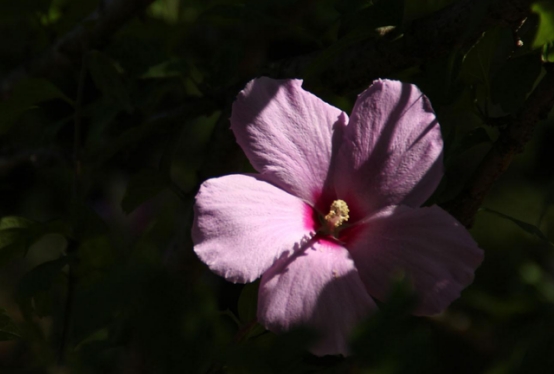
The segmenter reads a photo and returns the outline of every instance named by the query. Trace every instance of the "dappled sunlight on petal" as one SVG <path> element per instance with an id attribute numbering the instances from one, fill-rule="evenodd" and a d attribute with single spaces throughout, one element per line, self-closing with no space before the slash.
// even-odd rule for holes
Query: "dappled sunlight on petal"
<path id="1" fill-rule="evenodd" d="M 315 328 L 322 336 L 312 348 L 312 352 L 318 355 L 335 354 L 348 354 L 347 343 L 350 331 L 362 319 L 377 308 L 366 291 L 348 251 L 339 245 L 325 240 L 315 240 L 302 251 L 288 258 L 283 258 L 274 265 L 263 275 L 259 292 L 258 319 L 265 327 L 274 332 L 286 331 L 294 327 L 303 325 Z"/>
<path id="2" fill-rule="evenodd" d="M 196 198 L 195 211 L 195 220 L 193 226 L 194 249 L 197 255 L 216 273 L 233 282 L 249 282 L 255 280 L 285 252 L 291 252 L 310 236 L 314 229 L 312 210 L 306 203 L 257 177 L 245 175 L 230 175 L 204 182 Z"/>
<path id="3" fill-rule="evenodd" d="M 331 106 L 312 94 L 302 89 L 302 80 L 275 80 L 263 77 L 252 81 L 239 94 L 232 108 L 231 127 L 240 145 L 256 170 L 264 175 L 269 181 L 295 195 L 312 203 L 322 194 L 330 170 L 333 147 L 333 132 L 344 127 L 348 120 L 346 114 L 335 107 Z"/>
<path id="4" fill-rule="evenodd" d="M 425 202 L 436 188 L 443 174 L 442 156 L 443 144 L 439 125 L 429 101 L 416 86 L 396 81 L 377 80 L 358 97 L 348 125 L 345 130 L 344 137 L 337 161 L 335 185 L 339 197 L 349 199 L 367 215 L 389 205 L 398 205 L 402 204 L 416 207 Z"/>
<path id="5" fill-rule="evenodd" d="M 347 245 L 362 279 L 370 294 L 380 300 L 386 300 L 394 277 L 405 277 L 412 285 L 420 301 L 414 314 L 421 315 L 432 315 L 442 312 L 451 302 L 459 297 L 461 290 L 473 281 L 475 269 L 480 265 L 483 259 L 483 252 L 477 245 L 465 228 L 447 213 L 437 206 L 425 208 L 411 208 L 403 206 L 388 208 L 366 223 Z"/>

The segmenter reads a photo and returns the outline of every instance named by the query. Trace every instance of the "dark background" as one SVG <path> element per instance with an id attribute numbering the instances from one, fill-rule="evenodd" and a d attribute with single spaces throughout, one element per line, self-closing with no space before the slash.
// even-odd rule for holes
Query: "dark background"
<path id="1" fill-rule="evenodd" d="M 548 239 L 554 235 L 554 135 L 552 62 L 554 58 L 554 6 L 553 1 L 495 0 L 278 0 L 108 0 L 0 0 L 0 303 L 0 373 L 550 373 L 554 372 L 554 247 Z M 449 309 L 437 317 L 411 317 L 411 296 L 401 283 L 376 315 L 370 317 L 354 332 L 352 357 L 314 357 L 305 350 L 314 334 L 306 330 L 275 336 L 254 323 L 257 285 L 232 285 L 215 276 L 193 255 L 190 232 L 193 197 L 200 183 L 211 176 L 252 171 L 229 130 L 230 105 L 247 81 L 260 75 L 303 78 L 305 88 L 349 113 L 357 95 L 376 78 L 397 79 L 417 84 L 430 99 L 438 117 L 445 141 L 446 176 L 430 202 L 440 204 L 466 224 L 486 255 L 474 282 Z"/>

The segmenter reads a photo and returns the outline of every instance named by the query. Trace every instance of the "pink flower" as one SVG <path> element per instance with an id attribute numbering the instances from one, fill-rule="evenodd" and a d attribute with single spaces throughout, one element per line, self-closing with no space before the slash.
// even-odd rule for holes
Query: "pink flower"
<path id="1" fill-rule="evenodd" d="M 419 299 L 415 315 L 432 315 L 442 312 L 472 280 L 484 255 L 464 227 L 438 206 L 420 207 L 436 188 L 443 174 L 442 153 L 443 144 L 439 125 L 428 99 L 414 85 L 388 80 L 377 80 L 358 97 L 350 119 L 341 111 L 302 89 L 300 80 L 278 80 L 261 78 L 250 81 L 232 106 L 231 129 L 253 166 L 260 174 L 226 176 L 205 181 L 196 197 L 195 220 L 192 231 L 196 254 L 214 272 L 232 282 L 250 282 L 261 276 L 257 316 L 260 323 L 271 331 L 279 333 L 298 325 L 315 327 L 323 335 L 312 351 L 318 355 L 348 353 L 347 338 L 354 325 L 377 308 L 373 299 L 386 300 L 392 279 L 400 271 L 410 281 Z"/>

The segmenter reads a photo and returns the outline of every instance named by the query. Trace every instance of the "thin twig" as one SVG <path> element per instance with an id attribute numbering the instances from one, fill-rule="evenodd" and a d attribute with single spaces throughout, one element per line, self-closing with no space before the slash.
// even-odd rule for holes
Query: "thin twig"
<path id="1" fill-rule="evenodd" d="M 81 182 L 82 169 L 81 160 L 81 151 L 82 105 L 84 88 L 86 76 L 86 52 L 84 52 L 79 76 L 74 115 L 74 127 L 73 158 L 74 168 L 73 172 L 72 195 L 73 204 L 82 199 Z M 64 310 L 62 330 L 58 354 L 58 365 L 62 365 L 64 361 L 69 332 L 71 324 L 73 303 L 76 279 L 73 264 L 70 260 L 68 267 L 67 291 Z M 68 256 L 76 252 L 78 245 L 76 240 L 70 239 L 68 245 L 66 252 Z M 82 48 L 86 51 L 86 46 Z"/>
<path id="2" fill-rule="evenodd" d="M 58 356 L 57 363 L 59 366 L 63 365 L 64 361 L 70 326 L 75 290 L 75 286 L 76 280 L 72 262 L 70 261 L 68 265 L 67 290 L 66 298 L 64 307 L 64 311 L 62 329 L 58 352 Z M 70 239 L 68 241 L 67 254 L 74 253 L 77 249 L 77 241 Z"/>
<path id="3" fill-rule="evenodd" d="M 79 186 L 82 171 L 81 158 L 81 148 L 82 116 L 82 104 L 84 88 L 86 76 L 86 55 L 83 55 L 79 77 L 74 115 L 74 138 L 73 151 L 74 165 L 73 192 L 74 198 L 79 198 L 80 184 Z"/>

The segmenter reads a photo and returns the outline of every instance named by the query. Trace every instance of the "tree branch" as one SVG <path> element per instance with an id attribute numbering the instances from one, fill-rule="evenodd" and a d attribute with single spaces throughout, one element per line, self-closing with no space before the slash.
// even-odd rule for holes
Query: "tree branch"
<path id="1" fill-rule="evenodd" d="M 520 28 L 523 20 L 530 14 L 531 0 L 510 0 L 493 2 L 479 15 L 479 10 L 483 5 L 483 0 L 461 0 L 425 18 L 414 21 L 403 34 L 392 41 L 386 35 L 379 39 L 362 42 L 352 46 L 330 63 L 320 77 L 335 92 L 356 91 L 378 77 L 382 77 L 445 55 L 457 48 L 464 50 L 471 48 L 487 29 L 496 25 L 506 26 L 516 30 Z M 551 65 L 546 65 L 548 72 L 517 114 L 502 121 L 503 125 L 507 126 L 484 159 L 475 174 L 459 196 L 445 206 L 458 220 L 468 227 L 472 225 L 474 217 L 494 182 L 503 174 L 516 154 L 522 151 L 524 145 L 530 137 L 536 123 L 547 115 L 554 105 L 554 73 Z M 314 54 L 284 61 L 272 66 L 273 75 L 281 77 L 293 77 L 305 75 L 318 54 Z M 395 30 L 388 30 L 394 34 Z"/>
<path id="2" fill-rule="evenodd" d="M 403 34 L 392 41 L 387 36 L 358 43 L 352 46 L 331 61 L 321 76 L 322 81 L 335 92 L 358 91 L 360 87 L 366 86 L 376 78 L 383 77 L 447 54 L 456 48 L 469 49 L 489 27 L 496 25 L 504 25 L 516 29 L 521 25 L 521 21 L 529 15 L 531 0 L 510 0 L 496 1 L 485 9 L 484 0 L 461 0 L 424 18 L 413 21 Z M 275 63 L 270 70 L 273 77 L 295 77 L 304 76 L 313 61 L 318 57 L 318 53 Z M 395 34 L 394 29 L 385 34 Z"/>
<path id="3" fill-rule="evenodd" d="M 100 2 L 100 7 L 71 31 L 60 39 L 43 55 L 14 70 L 3 79 L 0 84 L 0 94 L 6 94 L 22 79 L 28 76 L 41 77 L 48 77 L 72 65 L 79 66 L 83 52 L 83 46 L 92 49 L 100 49 L 107 44 L 112 35 L 116 33 L 123 25 L 145 9 L 153 0 L 105 0 Z"/>
<path id="4" fill-rule="evenodd" d="M 554 105 L 554 64 L 549 63 L 544 65 L 547 73 L 525 102 L 517 114 L 507 121 L 508 126 L 502 132 L 491 148 L 462 192 L 452 201 L 443 206 L 463 224 L 468 227 L 472 225 L 474 217 L 487 194 L 496 180 L 504 173 L 516 154 L 522 152 L 525 144 L 530 138 L 537 122 L 545 118 Z"/>
<path id="5" fill-rule="evenodd" d="M 531 0 L 518 0 L 488 1 L 485 7 L 485 0 L 460 0 L 424 18 L 413 21 L 400 36 L 396 29 L 386 29 L 382 37 L 354 44 L 329 62 L 321 74 L 321 78 L 329 88 L 338 93 L 358 90 L 378 77 L 382 77 L 445 55 L 456 49 L 467 50 L 491 27 L 502 24 L 516 30 L 530 13 Z M 461 195 L 446 207 L 465 225 L 470 226 L 475 214 L 492 185 L 506 169 L 514 156 L 520 151 L 532 132 L 535 124 L 548 112 L 554 103 L 554 79 L 551 66 L 547 66 L 548 72 L 539 85 L 527 100 L 522 109 L 510 120 L 500 136 Z M 96 12 L 88 18 L 95 21 L 91 29 L 81 24 L 60 40 L 42 57 L 10 74 L 0 85 L 0 91 L 6 92 L 20 79 L 28 75 L 37 76 L 47 76 L 53 72 L 82 59 L 82 44 L 92 48 L 101 48 L 121 26 L 150 4 L 154 0 L 111 0 L 105 10 Z M 274 77 L 303 77 L 320 54 L 315 53 L 278 62 L 270 66 L 265 73 Z M 230 135 L 226 125 L 215 129 L 214 139 L 219 143 Z M 218 163 L 222 160 L 212 160 L 206 164 Z M 240 152 L 239 148 L 234 146 L 235 151 Z"/>

